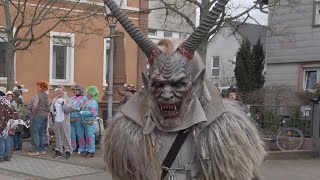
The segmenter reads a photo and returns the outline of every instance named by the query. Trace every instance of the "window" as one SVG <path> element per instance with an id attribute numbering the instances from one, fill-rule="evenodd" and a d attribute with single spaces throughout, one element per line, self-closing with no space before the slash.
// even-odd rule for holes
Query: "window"
<path id="1" fill-rule="evenodd" d="M 165 31 L 164 33 L 164 37 L 172 37 L 172 32 L 169 32 Z"/>
<path id="2" fill-rule="evenodd" d="M 148 35 L 153 36 L 157 36 L 157 30 L 153 30 L 149 29 L 148 31 Z"/>
<path id="3" fill-rule="evenodd" d="M 0 41 L 0 78 L 5 78 L 6 76 L 6 46 L 7 42 L 1 42 L 1 39 Z"/>
<path id="4" fill-rule="evenodd" d="M 128 6 L 128 2 L 127 1 L 129 0 L 122 0 L 122 5 L 124 6 Z"/>
<path id="5" fill-rule="evenodd" d="M 1 30 L 0 35 L 0 82 L 6 82 L 7 78 L 6 77 L 6 66 L 7 62 L 6 57 L 6 52 L 7 38 L 5 32 L 2 32 Z"/>
<path id="6" fill-rule="evenodd" d="M 104 38 L 104 51 L 103 68 L 103 81 L 102 85 L 105 89 L 107 86 L 107 75 L 109 70 L 108 67 L 109 62 L 110 50 L 110 38 Z"/>
<path id="7" fill-rule="evenodd" d="M 186 39 L 188 34 L 186 33 L 179 33 L 179 38 L 182 39 Z"/>
<path id="8" fill-rule="evenodd" d="M 319 75 L 320 69 L 310 68 L 308 68 L 304 70 L 304 90 L 311 90 L 311 91 L 315 89 L 317 84 L 319 80 Z"/>
<path id="9" fill-rule="evenodd" d="M 314 7 L 315 5 L 314 10 L 314 25 L 320 25 L 320 0 L 315 0 Z"/>
<path id="10" fill-rule="evenodd" d="M 74 74 L 74 34 L 70 33 L 69 33 L 50 32 L 50 75 L 49 73 L 50 79 L 50 84 L 55 85 L 71 85 L 73 84 Z"/>
<path id="11" fill-rule="evenodd" d="M 0 33 L 0 83 L 7 83 L 7 79 L 6 75 L 7 71 L 6 65 L 7 67 L 7 61 L 6 57 L 7 47 L 6 49 L 7 43 L 7 36 L 6 32 L 1 30 Z M 16 58 L 14 53 L 14 81 L 16 78 Z M 14 26 L 13 31 L 14 34 L 16 30 L 16 29 Z"/>
<path id="12" fill-rule="evenodd" d="M 216 56 L 214 57 L 212 57 L 211 76 L 215 77 L 219 77 L 219 71 L 220 57 Z"/>

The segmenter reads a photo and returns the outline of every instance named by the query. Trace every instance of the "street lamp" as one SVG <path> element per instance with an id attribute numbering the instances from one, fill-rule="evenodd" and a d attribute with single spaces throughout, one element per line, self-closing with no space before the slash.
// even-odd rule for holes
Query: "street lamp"
<path id="1" fill-rule="evenodd" d="M 114 52 L 114 45 L 115 31 L 117 20 L 113 15 L 109 8 L 107 6 L 105 2 L 104 4 L 105 8 L 106 16 L 105 18 L 110 29 L 110 37 L 109 35 L 110 41 L 110 50 L 109 68 L 109 76 L 108 93 L 108 117 L 107 122 L 109 122 L 112 120 L 113 116 L 112 112 L 113 98 L 113 70 Z M 121 7 L 122 3 L 122 0 L 114 0 L 119 7 Z M 106 1 L 108 0 L 104 0 Z"/>

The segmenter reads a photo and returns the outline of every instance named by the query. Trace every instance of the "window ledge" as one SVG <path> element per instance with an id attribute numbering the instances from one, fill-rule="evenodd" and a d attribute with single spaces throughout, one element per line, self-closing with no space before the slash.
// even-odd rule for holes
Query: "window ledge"
<path id="1" fill-rule="evenodd" d="M 77 84 L 73 82 L 72 83 L 68 82 L 67 82 L 50 82 L 49 84 L 52 86 L 72 86 Z"/>

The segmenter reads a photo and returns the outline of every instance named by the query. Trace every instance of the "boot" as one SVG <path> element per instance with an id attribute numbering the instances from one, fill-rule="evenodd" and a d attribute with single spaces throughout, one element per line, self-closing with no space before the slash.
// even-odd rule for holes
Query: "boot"
<path id="1" fill-rule="evenodd" d="M 55 150 L 55 154 L 53 158 L 58 158 L 62 157 L 62 153 L 59 151 Z"/>

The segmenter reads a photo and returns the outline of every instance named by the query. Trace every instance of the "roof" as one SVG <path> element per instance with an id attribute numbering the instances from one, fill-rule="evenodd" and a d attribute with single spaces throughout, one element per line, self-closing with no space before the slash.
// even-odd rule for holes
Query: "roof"
<path id="1" fill-rule="evenodd" d="M 223 26 L 229 26 L 233 28 L 237 33 L 243 37 L 243 39 L 248 39 L 252 45 L 256 44 L 259 38 L 260 38 L 261 42 L 261 44 L 262 42 L 265 49 L 266 38 L 267 34 L 267 27 L 262 25 L 246 23 L 236 21 L 232 21 L 227 23 Z"/>

